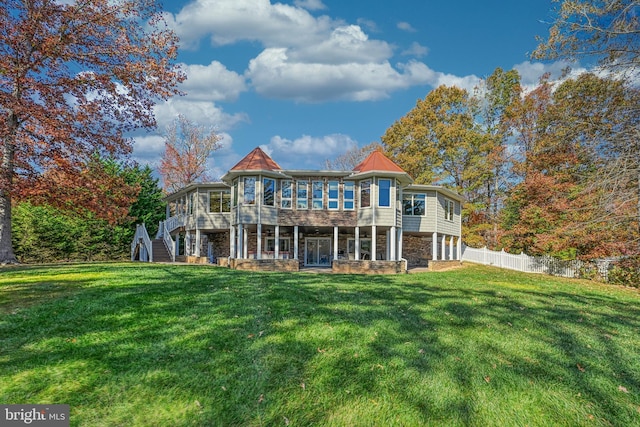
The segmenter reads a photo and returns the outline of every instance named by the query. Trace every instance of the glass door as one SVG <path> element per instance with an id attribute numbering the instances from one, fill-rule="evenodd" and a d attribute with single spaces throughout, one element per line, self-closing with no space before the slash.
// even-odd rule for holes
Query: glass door
<path id="1" fill-rule="evenodd" d="M 305 238 L 305 265 L 310 266 L 331 266 L 331 238 Z"/>

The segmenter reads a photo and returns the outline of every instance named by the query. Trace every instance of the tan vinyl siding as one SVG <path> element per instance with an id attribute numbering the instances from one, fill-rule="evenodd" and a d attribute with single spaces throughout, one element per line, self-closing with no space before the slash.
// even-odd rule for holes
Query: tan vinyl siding
<path id="1" fill-rule="evenodd" d="M 231 213 L 218 213 L 216 214 L 208 214 L 200 216 L 197 220 L 198 222 L 198 228 L 201 229 L 217 230 L 222 229 L 229 229 L 231 222 Z"/>
<path id="2" fill-rule="evenodd" d="M 436 192 L 434 191 L 408 191 L 405 193 L 420 194 L 425 194 L 425 215 L 423 216 L 403 215 L 402 220 L 402 226 L 404 231 L 409 232 L 419 232 L 432 233 L 436 231 L 437 211 L 438 202 Z"/>
<path id="3" fill-rule="evenodd" d="M 259 215 L 258 214 L 258 206 L 248 205 L 250 206 L 239 205 L 237 208 L 237 216 L 234 220 L 234 223 L 241 224 L 254 224 L 258 222 Z"/>
<path id="4" fill-rule="evenodd" d="M 269 206 L 263 206 L 260 212 L 261 218 L 261 223 L 264 225 L 278 225 L 278 208 Z"/>
<path id="5" fill-rule="evenodd" d="M 438 192 L 437 203 L 437 222 L 438 220 L 437 229 L 438 233 L 453 235 L 459 235 L 460 231 L 459 229 L 460 219 L 460 203 L 439 193 Z M 446 219 L 446 202 L 448 199 L 454 203 L 454 215 L 452 220 Z"/>

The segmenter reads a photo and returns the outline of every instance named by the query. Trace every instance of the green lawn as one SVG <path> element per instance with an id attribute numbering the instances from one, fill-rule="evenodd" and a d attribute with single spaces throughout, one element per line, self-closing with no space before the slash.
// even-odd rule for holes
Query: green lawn
<path id="1" fill-rule="evenodd" d="M 360 276 L 237 272 L 213 267 L 134 264 L 98 264 L 0 268 L 0 403 L 63 403 L 71 405 L 71 425 L 96 426 L 299 426 L 322 425 L 349 426 L 550 426 L 640 426 L 640 292 L 587 282 L 523 274 L 474 265 L 446 272 L 395 276 Z"/>

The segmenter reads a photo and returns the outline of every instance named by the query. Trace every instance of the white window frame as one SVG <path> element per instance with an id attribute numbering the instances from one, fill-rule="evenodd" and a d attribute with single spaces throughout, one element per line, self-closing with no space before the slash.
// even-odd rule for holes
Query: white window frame
<path id="1" fill-rule="evenodd" d="M 263 204 L 264 206 L 268 206 L 275 207 L 276 203 L 276 191 L 277 193 L 276 183 L 275 179 L 266 177 L 262 180 L 263 189 L 262 194 L 263 192 Z M 266 193 L 267 184 L 266 186 L 267 181 L 271 181 L 272 185 L 272 203 L 268 204 L 266 200 L 267 192 Z"/>
<path id="2" fill-rule="evenodd" d="M 406 192 L 403 194 L 402 207 L 402 214 L 406 216 L 419 216 L 421 217 L 426 216 L 426 202 L 427 196 L 423 193 L 418 193 Z M 423 206 L 423 213 L 420 215 L 416 215 L 413 213 L 415 209 L 415 204 L 416 196 L 422 196 L 424 205 Z M 406 197 L 411 196 L 411 213 L 406 213 L 404 205 Z"/>
<path id="3" fill-rule="evenodd" d="M 370 208 L 371 206 L 372 190 L 372 183 L 370 179 L 368 179 L 360 182 L 359 189 L 359 204 L 360 208 Z M 363 185 L 364 183 L 368 183 L 368 190 L 369 198 L 368 205 L 364 207 L 362 200 L 363 190 Z"/>
<path id="4" fill-rule="evenodd" d="M 244 177 L 243 180 L 243 193 L 242 191 L 243 197 L 243 205 L 248 205 L 252 206 L 256 205 L 257 181 L 258 182 L 257 178 L 254 176 L 250 176 L 252 177 Z M 253 201 L 250 203 L 248 203 L 246 198 L 247 194 L 247 185 L 246 185 L 248 180 L 253 180 Z"/>
<path id="5" fill-rule="evenodd" d="M 444 217 L 445 215 L 445 220 L 450 221 L 454 221 L 455 215 L 455 203 L 454 201 L 449 199 L 445 199 L 445 203 L 444 207 L 445 209 Z"/>
<path id="6" fill-rule="evenodd" d="M 297 180 L 296 183 L 296 210 L 308 210 L 308 181 L 304 180 Z M 304 196 L 301 200 L 300 195 L 301 190 L 304 192 Z"/>
<path id="7" fill-rule="evenodd" d="M 340 185 L 339 181 L 335 180 L 329 180 L 327 187 L 327 193 L 328 201 L 327 206 L 329 210 L 339 210 L 339 189 Z M 335 186 L 335 197 L 331 197 L 332 190 L 332 186 Z M 332 206 L 333 203 L 333 208 Z"/>
<path id="8" fill-rule="evenodd" d="M 281 200 L 280 207 L 283 209 L 292 209 L 293 207 L 293 188 L 294 188 L 292 180 L 282 180 L 281 183 Z M 284 194 L 284 188 L 288 183 L 289 189 L 289 197 L 285 197 Z M 288 202 L 288 206 L 285 205 L 285 202 Z"/>
<path id="9" fill-rule="evenodd" d="M 376 181 L 378 181 L 377 202 L 377 206 L 380 207 L 391 207 L 391 191 L 393 183 L 394 182 L 390 179 L 386 178 L 380 178 Z M 388 203 L 387 205 L 383 205 L 379 202 L 381 202 L 380 196 L 382 195 L 380 183 L 383 181 L 385 181 L 389 182 L 388 193 Z"/>
<path id="10" fill-rule="evenodd" d="M 355 210 L 355 200 L 356 188 L 355 181 L 344 181 L 343 186 L 343 210 Z M 351 191 L 352 195 L 351 197 L 347 197 L 347 187 L 351 187 L 349 191 Z M 351 207 L 347 207 L 347 203 L 351 202 Z"/>
<path id="11" fill-rule="evenodd" d="M 318 180 L 313 180 L 311 185 L 312 199 L 312 210 L 323 210 L 324 206 L 324 181 Z M 319 185 L 320 193 L 320 198 L 316 197 L 316 189 Z"/>
<path id="12" fill-rule="evenodd" d="M 227 213 L 231 212 L 232 203 L 231 202 L 231 190 L 209 190 L 209 194 L 208 213 Z M 220 210 L 216 211 L 211 210 L 211 202 L 214 197 L 218 199 Z M 228 193 L 229 197 L 229 210 L 224 210 L 224 200 L 223 195 Z"/>
<path id="13" fill-rule="evenodd" d="M 191 193 L 188 195 L 187 202 L 187 211 L 188 215 L 193 215 L 195 210 L 195 194 L 197 193 Z"/>

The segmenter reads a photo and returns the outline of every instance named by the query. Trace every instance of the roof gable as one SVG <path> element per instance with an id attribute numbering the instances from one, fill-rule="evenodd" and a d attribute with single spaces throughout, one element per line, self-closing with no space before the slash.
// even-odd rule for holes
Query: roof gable
<path id="1" fill-rule="evenodd" d="M 259 147 L 257 147 L 253 150 L 233 167 L 230 169 L 231 171 L 244 170 L 250 171 L 271 170 L 281 170 L 281 167 Z"/>
<path id="2" fill-rule="evenodd" d="M 375 150 L 366 157 L 361 163 L 354 167 L 354 171 L 361 173 L 373 171 L 401 173 L 407 173 L 387 157 L 379 150 Z"/>

